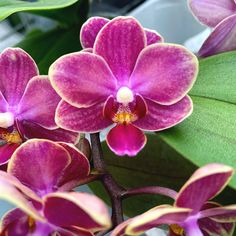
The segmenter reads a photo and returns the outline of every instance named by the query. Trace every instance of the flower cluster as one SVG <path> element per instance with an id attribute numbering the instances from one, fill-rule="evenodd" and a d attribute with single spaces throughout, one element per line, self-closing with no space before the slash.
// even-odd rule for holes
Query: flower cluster
<path id="1" fill-rule="evenodd" d="M 164 224 L 169 225 L 169 236 L 187 236 L 232 235 L 236 220 L 236 205 L 224 207 L 210 200 L 224 189 L 234 172 L 232 168 L 221 164 L 209 164 L 197 170 L 178 193 L 168 188 L 169 196 L 174 196 L 174 204 L 158 206 L 141 215 L 130 219 L 118 225 L 114 220 L 116 216 L 112 216 L 113 223 L 105 205 L 99 198 L 87 193 L 77 192 L 73 189 L 98 177 L 102 181 L 107 178 L 109 185 L 115 181 L 103 166 L 103 160 L 92 160 L 96 176 L 90 173 L 90 164 L 87 156 L 74 145 L 77 139 L 78 133 L 97 133 L 109 127 L 106 141 L 111 150 L 118 155 L 135 156 L 145 146 L 146 140 L 145 132 L 161 131 L 177 125 L 189 116 L 193 110 L 192 100 L 187 94 L 194 84 L 198 73 L 198 61 L 195 55 L 182 46 L 173 44 L 165 43 L 163 37 L 155 31 L 143 28 L 137 20 L 131 17 L 117 17 L 111 20 L 99 17 L 92 17 L 82 26 L 80 38 L 84 50 L 62 56 L 51 65 L 48 76 L 40 76 L 34 60 L 24 51 L 18 48 L 7 48 L 0 55 L 0 165 L 7 163 L 7 171 L 0 171 L 0 197 L 14 204 L 17 208 L 5 213 L 0 225 L 0 235 L 6 236 L 45 235 L 76 236 L 92 236 L 115 227 L 112 236 L 139 235 L 149 229 Z M 111 193 L 111 200 L 120 201 L 122 197 L 130 191 L 122 188 L 115 182 L 115 193 Z M 87 147 L 81 147 L 87 153 L 89 143 L 81 142 Z M 195 9 L 195 1 L 191 1 L 191 7 Z M 109 193 L 113 190 L 104 184 Z M 215 17 L 222 18 L 231 13 Z M 97 161 L 100 162 L 96 173 Z M 99 146 L 96 151 L 100 154 Z"/>

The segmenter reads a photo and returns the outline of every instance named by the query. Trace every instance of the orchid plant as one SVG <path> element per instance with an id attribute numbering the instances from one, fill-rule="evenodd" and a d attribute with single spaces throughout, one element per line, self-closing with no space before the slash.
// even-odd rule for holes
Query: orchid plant
<path id="1" fill-rule="evenodd" d="M 111 19 L 96 16 L 88 19 L 84 13 L 90 1 L 84 0 L 61 0 L 54 4 L 40 0 L 33 3 L 17 1 L 0 5 L 0 20 L 19 11 L 30 11 L 50 18 L 57 22 L 56 28 L 47 32 L 33 32 L 16 47 L 4 49 L 0 54 L 0 198 L 13 204 L 16 208 L 5 213 L 0 222 L 0 236 L 103 236 L 110 232 L 112 236 L 132 235 L 141 235 L 151 228 L 164 228 L 169 236 L 234 236 L 236 220 L 236 180 L 235 175 L 236 111 L 235 107 L 236 71 L 233 61 L 236 57 L 235 52 L 221 53 L 235 50 L 234 33 L 234 20 L 236 12 L 236 3 L 232 0 L 189 0 L 190 10 L 200 22 L 214 28 L 212 32 L 197 55 L 208 59 L 200 59 L 184 46 L 166 42 L 161 34 L 152 29 L 144 28 L 138 20 L 130 16 L 118 16 Z M 83 192 L 80 186 L 88 184 L 95 194 Z M 111 206 L 111 216 L 109 210 L 107 204 Z M 214 54 L 219 56 L 208 57 Z"/>

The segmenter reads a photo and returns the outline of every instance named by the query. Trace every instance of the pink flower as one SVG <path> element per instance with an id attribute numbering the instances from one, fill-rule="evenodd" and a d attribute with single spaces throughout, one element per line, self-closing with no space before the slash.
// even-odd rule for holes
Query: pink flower
<path id="1" fill-rule="evenodd" d="M 60 58 L 50 67 L 49 76 L 53 87 L 62 99 L 56 111 L 56 123 L 62 128 L 72 131 L 93 133 L 98 132 L 111 125 L 116 124 L 107 135 L 107 145 L 118 155 L 125 155 L 134 156 L 143 148 L 146 142 L 146 138 L 143 131 L 158 131 L 169 128 L 179 123 L 192 113 L 192 102 L 187 93 L 193 85 L 197 76 L 198 68 L 198 62 L 195 56 L 182 46 L 163 43 L 158 43 L 147 45 L 147 34 L 138 22 L 133 17 L 117 17 L 104 25 L 96 28 L 96 20 L 93 33 L 87 34 L 81 33 L 82 41 L 84 45 L 94 47 L 81 52 L 69 54 Z M 92 38 L 84 39 L 91 34 Z M 82 29 L 86 29 L 88 21 Z M 94 35 L 96 39 L 93 45 Z"/>
<path id="2" fill-rule="evenodd" d="M 105 229 L 110 227 L 110 218 L 106 206 L 101 200 L 96 197 L 86 193 L 70 192 L 63 191 L 70 191 L 82 181 L 88 177 L 90 170 L 89 162 L 85 156 L 71 145 L 64 143 L 57 143 L 47 140 L 32 139 L 21 145 L 14 153 L 9 162 L 7 173 L 0 170 L 0 197 L 12 203 L 18 207 L 5 215 L 1 221 L 0 234 L 3 235 L 14 236 L 37 235 L 52 235 L 56 234 L 68 236 L 76 235 L 87 236 L 93 236 L 94 232 Z"/>
<path id="3" fill-rule="evenodd" d="M 170 231 L 169 236 L 207 236 L 211 235 L 218 236 L 226 235 L 228 236 L 232 235 L 235 226 L 234 222 L 236 222 L 236 205 L 224 206 L 209 200 L 220 194 L 219 193 L 224 189 L 231 178 L 234 172 L 231 167 L 220 164 L 210 164 L 198 169 L 190 178 L 181 189 L 177 195 L 173 206 L 167 205 L 161 205 L 153 208 L 148 211 L 121 224 L 113 231 L 112 236 L 132 235 L 140 235 L 147 230 L 165 224 L 170 225 Z"/>
<path id="4" fill-rule="evenodd" d="M 20 48 L 7 48 L 0 55 L 0 139 L 2 146 L 0 146 L 0 164 L 3 164 L 7 162 L 14 151 L 26 138 L 46 138 L 57 141 L 61 141 L 74 142 L 77 136 L 75 133 L 69 132 L 58 128 L 54 120 L 55 112 L 57 106 L 60 100 L 60 98 L 53 89 L 47 76 L 40 76 L 36 64 L 30 56 Z"/>

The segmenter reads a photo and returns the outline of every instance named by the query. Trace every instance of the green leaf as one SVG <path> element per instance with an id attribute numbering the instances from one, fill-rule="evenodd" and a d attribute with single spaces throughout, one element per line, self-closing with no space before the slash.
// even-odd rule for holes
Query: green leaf
<path id="1" fill-rule="evenodd" d="M 39 0 L 35 2 L 28 2 L 17 0 L 1 0 L 0 3 L 0 21 L 4 19 L 14 13 L 24 11 L 29 11 L 46 10 L 50 10 L 62 8 L 69 6 L 77 2 L 79 0 Z"/>
<path id="2" fill-rule="evenodd" d="M 109 149 L 105 143 L 103 143 L 103 148 L 105 160 L 109 171 L 120 185 L 126 188 L 130 188 L 146 186 L 157 186 L 168 187 L 177 191 L 181 188 L 186 181 L 192 174 L 197 167 L 195 164 L 184 158 L 168 145 L 164 142 L 155 134 L 147 134 L 148 142 L 144 149 L 135 157 L 118 157 L 113 153 Z M 160 204 L 174 203 L 171 199 L 166 197 L 155 195 L 144 195 L 140 196 L 134 197 L 125 200 L 124 205 L 125 213 L 129 216 L 133 216 L 141 213 Z M 90 188 L 99 196 L 109 204 L 109 199 L 105 191 L 100 183 L 95 182 L 90 184 Z M 236 192 L 229 188 L 226 189 L 228 190 L 224 192 L 219 199 L 221 203 L 232 203 L 232 200 L 236 198 Z"/>

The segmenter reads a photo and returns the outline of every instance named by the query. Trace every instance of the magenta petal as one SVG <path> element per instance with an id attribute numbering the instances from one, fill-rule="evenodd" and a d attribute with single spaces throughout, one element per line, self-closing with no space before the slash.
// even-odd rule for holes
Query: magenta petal
<path id="1" fill-rule="evenodd" d="M 21 210 L 17 208 L 6 213 L 1 220 L 1 235 L 4 236 L 19 236 L 28 235 L 29 231 L 29 224 L 28 219 L 29 219 L 28 215 Z"/>
<path id="2" fill-rule="evenodd" d="M 233 168 L 220 164 L 209 164 L 198 169 L 185 184 L 180 191 L 177 196 L 175 205 L 179 207 L 184 207 L 193 209 L 192 214 L 196 214 L 203 206 L 207 201 L 217 195 L 226 186 L 233 174 Z"/>
<path id="3" fill-rule="evenodd" d="M 147 109 L 148 111 L 146 115 L 141 119 L 139 119 L 133 123 L 142 130 L 151 131 L 157 131 L 169 128 L 181 122 L 189 116 L 192 112 L 193 106 L 191 98 L 189 96 L 185 96 L 183 99 L 176 103 L 168 106 L 160 105 L 148 99 L 145 100 L 147 105 Z"/>
<path id="4" fill-rule="evenodd" d="M 8 104 L 1 92 L 0 90 L 0 114 L 1 112 L 5 112 L 9 109 L 6 108 L 8 108 Z"/>
<path id="5" fill-rule="evenodd" d="M 49 70 L 49 76 L 52 84 L 54 88 L 61 97 L 66 101 L 72 105 L 78 107 L 87 107 L 97 103 L 100 101 L 104 101 L 109 96 L 115 92 L 116 86 L 116 80 L 113 75 L 107 64 L 102 57 L 91 53 L 85 52 L 80 52 L 78 53 L 72 53 L 64 56 L 60 58 L 55 62 L 51 66 Z"/>
<path id="6" fill-rule="evenodd" d="M 183 98 L 186 94 L 192 87 L 196 79 L 198 71 L 198 61 L 195 55 L 193 54 L 185 48 L 179 45 L 161 43 L 159 44 L 154 44 L 149 46 L 142 51 L 137 61 L 134 71 L 131 76 L 131 85 L 133 90 L 145 97 L 164 105 L 170 105 L 178 101 Z"/>
<path id="7" fill-rule="evenodd" d="M 232 0 L 190 0 L 189 3 L 190 8 L 198 20 L 204 24 L 211 27 L 215 27 L 218 23 L 227 17 L 235 13 L 236 13 L 236 5 L 234 1 Z"/>
<path id="8" fill-rule="evenodd" d="M 121 124 L 117 124 L 115 127 L 110 130 L 107 136 L 107 143 L 111 150 L 115 153 L 120 156 L 126 155 L 130 156 L 134 156 L 145 146 L 146 142 L 146 137 L 142 131 L 136 127 L 131 124 L 125 125 Z"/>
<path id="9" fill-rule="evenodd" d="M 134 18 L 130 17 L 116 17 L 104 26 L 99 33 L 96 39 L 93 52 L 103 57 L 108 64 L 118 81 L 121 85 L 127 82 L 133 70 L 136 61 L 139 54 L 146 44 L 146 39 L 144 30 L 141 26 Z"/>
<path id="10" fill-rule="evenodd" d="M 61 193 L 57 193 L 49 194 L 44 198 L 44 214 L 50 223 L 54 224 L 61 227 L 67 227 L 74 226 L 89 230 L 98 230 L 105 229 L 110 227 L 110 218 L 106 207 L 104 203 L 100 199 L 95 196 L 85 193 Z"/>
<path id="11" fill-rule="evenodd" d="M 224 52 L 235 50 L 236 50 L 236 39 L 235 41 L 236 33 L 236 15 L 234 15 L 229 17 L 224 20 L 219 24 L 218 24 L 214 30 L 206 40 L 202 46 L 198 54 L 202 57 L 206 57 Z"/>
<path id="12" fill-rule="evenodd" d="M 160 43 L 164 42 L 164 40 L 162 36 L 157 32 L 155 30 L 145 29 L 146 36 L 147 40 L 147 45 L 150 45 L 156 43 Z"/>
<path id="13" fill-rule="evenodd" d="M 42 139 L 48 139 L 54 141 L 58 141 L 70 143 L 75 143 L 78 137 L 78 133 L 73 132 L 69 131 L 59 128 L 53 130 L 49 130 L 42 127 L 36 124 L 30 122 L 24 121 L 21 124 L 21 128 L 24 135 L 27 139 L 37 138 Z"/>
<path id="14" fill-rule="evenodd" d="M 7 101 L 11 106 L 17 105 L 21 98 L 25 90 L 27 84 L 30 79 L 38 74 L 38 70 L 36 65 L 32 58 L 24 51 L 19 48 L 6 48 L 0 55 L 0 90 Z"/>
<path id="15" fill-rule="evenodd" d="M 18 146 L 19 148 L 19 144 L 5 144 L 1 146 L 0 147 L 0 165 L 3 165 L 7 163 L 16 149 L 17 149 Z"/>
<path id="16" fill-rule="evenodd" d="M 61 101 L 57 109 L 56 116 L 56 123 L 61 127 L 68 130 L 80 132 L 98 132 L 112 124 L 112 122 L 108 119 L 103 117 L 103 108 L 104 104 L 102 103 L 98 103 L 90 107 L 86 108 L 78 108 L 74 107 L 63 101 Z"/>
<path id="17" fill-rule="evenodd" d="M 58 104 L 61 99 L 52 87 L 49 80 L 47 76 L 37 76 L 32 79 L 27 85 L 25 92 L 18 106 L 19 111 L 17 117 L 20 120 L 25 120 L 33 122 L 38 124 L 46 128 L 53 129 L 58 128 L 54 120 L 56 108 Z"/>
<path id="18" fill-rule="evenodd" d="M 69 182 L 69 181 L 76 180 L 81 180 L 89 175 L 90 169 L 90 165 L 88 160 L 84 155 L 83 153 L 82 153 L 76 148 L 72 145 L 71 145 L 64 143 L 59 143 L 61 146 L 67 150 L 71 157 L 71 161 L 70 163 L 64 171 L 60 180 L 60 182 L 58 185 L 60 186 Z"/>
<path id="19" fill-rule="evenodd" d="M 109 22 L 109 19 L 101 17 L 91 17 L 85 22 L 81 28 L 80 37 L 81 44 L 83 48 L 93 48 L 95 40 L 99 32 L 102 28 L 103 26 Z"/>
<path id="20" fill-rule="evenodd" d="M 70 157 L 68 152 L 60 145 L 48 140 L 33 139 L 26 142 L 19 147 L 14 153 L 9 163 L 8 168 L 8 172 L 19 179 L 20 181 L 33 190 L 40 196 L 41 196 L 49 192 L 52 192 L 56 190 L 58 182 L 62 174 L 65 169 L 70 163 Z"/>

